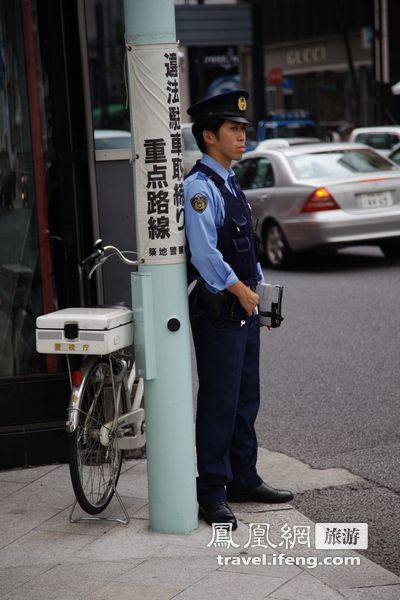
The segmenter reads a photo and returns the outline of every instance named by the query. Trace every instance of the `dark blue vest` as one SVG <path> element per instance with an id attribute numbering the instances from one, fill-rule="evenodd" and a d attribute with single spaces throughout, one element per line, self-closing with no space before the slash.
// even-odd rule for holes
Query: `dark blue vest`
<path id="1" fill-rule="evenodd" d="M 240 281 L 248 285 L 256 285 L 259 280 L 257 268 L 257 253 L 255 235 L 252 224 L 251 213 L 244 194 L 240 189 L 236 188 L 238 196 L 231 193 L 225 185 L 224 179 L 218 175 L 215 171 L 198 161 L 190 171 L 189 175 L 200 171 L 209 177 L 219 190 L 224 201 L 225 215 L 223 226 L 217 229 L 217 247 L 224 259 L 231 267 Z"/>

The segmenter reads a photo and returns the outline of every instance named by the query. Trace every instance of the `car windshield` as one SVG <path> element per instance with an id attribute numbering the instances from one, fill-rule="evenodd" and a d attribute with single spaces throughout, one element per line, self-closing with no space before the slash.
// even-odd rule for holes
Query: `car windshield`
<path id="1" fill-rule="evenodd" d="M 362 133 L 357 135 L 354 141 L 368 145 L 376 149 L 384 150 L 388 150 L 392 148 L 392 147 L 400 141 L 397 135 L 386 133 Z"/>
<path id="2" fill-rule="evenodd" d="M 398 165 L 400 165 L 400 149 L 399 149 L 395 151 L 389 157 L 389 158 Z"/>
<path id="3" fill-rule="evenodd" d="M 370 150 L 366 149 L 364 150 L 337 150 L 291 156 L 287 157 L 295 176 L 299 179 L 337 177 L 347 177 L 355 173 L 369 173 L 379 171 L 389 171 L 397 168 L 383 157 Z"/>

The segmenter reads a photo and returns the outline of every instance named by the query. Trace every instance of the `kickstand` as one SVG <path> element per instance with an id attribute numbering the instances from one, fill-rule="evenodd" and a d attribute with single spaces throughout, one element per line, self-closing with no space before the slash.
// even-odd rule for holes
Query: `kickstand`
<path id="1" fill-rule="evenodd" d="M 130 523 L 130 518 L 119 494 L 114 487 L 114 493 L 124 514 L 125 518 L 112 517 L 100 516 L 92 516 L 80 517 L 76 519 L 72 517 L 77 504 L 77 500 L 73 503 L 72 508 L 69 515 L 69 523 L 76 523 L 80 521 L 108 521 L 115 522 L 126 525 Z"/>

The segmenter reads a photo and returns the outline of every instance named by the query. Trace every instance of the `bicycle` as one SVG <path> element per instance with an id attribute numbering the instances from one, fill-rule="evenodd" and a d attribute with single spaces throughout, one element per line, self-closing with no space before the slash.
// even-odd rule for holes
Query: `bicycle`
<path id="1" fill-rule="evenodd" d="M 38 317 L 36 324 L 36 345 L 38 352 L 66 354 L 71 390 L 66 425 L 70 474 L 76 500 L 71 510 L 70 521 L 75 522 L 72 517 L 77 502 L 87 514 L 98 515 L 107 507 L 115 493 L 126 519 L 111 519 L 107 517 L 87 517 L 86 519 L 100 518 L 125 523 L 129 523 L 129 517 L 116 488 L 119 480 L 124 451 L 144 447 L 146 442 L 143 397 L 143 378 L 136 378 L 135 362 L 130 363 L 130 357 L 127 348 L 131 345 L 133 337 L 132 311 L 124 306 L 96 306 L 89 308 L 70 308 L 57 311 Z M 83 272 L 93 263 L 88 278 L 107 260 L 114 255 L 127 264 L 133 266 L 138 265 L 138 261 L 130 260 L 115 246 L 103 246 L 102 241 L 97 239 L 92 254 L 81 262 L 79 267 L 81 300 L 83 296 Z M 69 356 L 78 354 L 86 354 L 78 370 L 72 370 Z"/>

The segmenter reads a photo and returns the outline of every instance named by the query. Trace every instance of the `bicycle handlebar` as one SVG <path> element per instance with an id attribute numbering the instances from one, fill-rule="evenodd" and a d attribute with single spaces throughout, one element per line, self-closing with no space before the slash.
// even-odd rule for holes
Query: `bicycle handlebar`
<path id="1" fill-rule="evenodd" d="M 135 266 L 139 265 L 142 261 L 135 260 L 131 260 L 125 257 L 123 252 L 127 253 L 131 251 L 120 251 L 117 247 L 110 245 L 104 247 L 104 252 L 108 251 L 106 250 L 111 250 L 113 254 L 117 255 L 120 260 L 125 263 L 129 265 Z"/>
<path id="2" fill-rule="evenodd" d="M 79 264 L 82 269 L 87 266 L 91 263 L 98 261 L 92 269 L 91 273 L 106 260 L 113 255 L 117 255 L 120 260 L 126 264 L 133 266 L 137 266 L 141 261 L 127 259 L 124 253 L 130 253 L 130 251 L 121 251 L 116 247 L 111 245 L 103 246 L 103 243 L 101 239 L 98 239 L 94 244 L 95 251 L 85 258 L 81 260 Z M 106 255 L 107 250 L 111 252 L 110 254 Z"/>
<path id="3" fill-rule="evenodd" d="M 100 257 L 104 254 L 104 253 L 105 252 L 98 249 L 97 250 L 85 258 L 80 261 L 80 266 L 83 267 L 94 261 Z"/>

